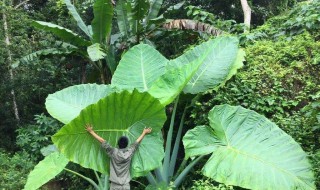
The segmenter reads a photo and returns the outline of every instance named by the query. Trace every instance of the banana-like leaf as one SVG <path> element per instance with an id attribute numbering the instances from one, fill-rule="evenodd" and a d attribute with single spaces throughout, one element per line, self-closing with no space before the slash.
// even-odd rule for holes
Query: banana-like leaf
<path id="1" fill-rule="evenodd" d="M 149 10 L 150 5 L 149 0 L 135 0 L 133 6 L 132 11 L 132 15 L 133 19 L 137 20 L 138 21 L 142 20 L 144 17 L 145 19 L 145 17 Z"/>
<path id="2" fill-rule="evenodd" d="M 59 130 L 52 138 L 54 143 L 68 159 L 83 166 L 104 173 L 109 173 L 109 159 L 97 140 L 94 139 L 84 128 L 85 124 L 91 123 L 97 134 L 103 138 L 110 144 L 115 147 L 120 136 L 126 135 L 132 144 L 138 138 L 145 127 L 152 127 L 153 132 L 144 138 L 133 158 L 131 166 L 131 172 L 132 176 L 138 176 L 145 175 L 146 172 L 159 167 L 164 156 L 163 145 L 163 141 L 161 133 L 161 129 L 166 119 L 164 108 L 159 101 L 147 93 L 141 93 L 136 90 L 131 92 L 125 91 L 118 93 L 112 93 L 95 104 L 89 106 L 82 110 L 79 116 Z"/>
<path id="3" fill-rule="evenodd" d="M 94 17 L 91 24 L 92 25 L 93 35 L 93 42 L 95 43 L 106 44 L 106 39 L 110 36 L 112 24 L 113 10 L 113 6 L 111 2 L 111 0 L 96 0 L 93 7 Z"/>
<path id="4" fill-rule="evenodd" d="M 106 53 L 107 53 L 105 57 L 106 62 L 110 70 L 112 75 L 113 75 L 117 67 L 117 63 L 118 63 L 115 59 L 115 51 L 116 51 L 114 46 L 109 46 L 109 48 L 108 48 Z"/>
<path id="5" fill-rule="evenodd" d="M 238 43 L 238 39 L 234 37 L 219 37 L 201 44 L 190 50 L 185 53 L 179 57 L 175 59 L 170 61 L 169 66 L 172 67 L 178 67 L 182 65 L 191 63 L 198 59 L 203 62 L 198 70 L 189 82 L 183 91 L 186 93 L 196 94 L 207 90 L 212 89 L 218 86 L 222 83 L 228 78 L 230 78 L 230 72 L 234 74 L 236 70 L 243 66 L 242 62 L 244 53 L 239 53 Z"/>
<path id="6" fill-rule="evenodd" d="M 89 56 L 92 61 L 97 61 L 101 59 L 104 59 L 106 55 L 103 51 L 103 49 L 101 48 L 99 43 L 96 43 L 92 45 L 87 48 L 87 51 Z"/>
<path id="7" fill-rule="evenodd" d="M 157 17 L 159 13 L 161 6 L 163 2 L 163 0 L 150 0 L 150 7 L 148 15 L 146 18 L 146 22 L 148 22 L 148 21 Z"/>
<path id="8" fill-rule="evenodd" d="M 210 127 L 203 126 L 199 126 L 187 132 L 183 140 L 184 145 L 187 157 L 191 157 L 213 153 L 202 170 L 203 174 L 219 182 L 251 189 L 315 189 L 314 182 L 314 178 L 306 154 L 297 143 L 287 134 L 266 118 L 251 110 L 246 109 L 239 106 L 222 105 L 216 106 L 209 112 Z"/>
<path id="9" fill-rule="evenodd" d="M 147 91 L 151 86 L 155 80 L 156 80 L 165 73 L 165 67 L 168 61 L 168 60 L 152 47 L 148 45 L 144 44 L 139 44 L 130 49 L 123 57 L 120 62 L 113 76 L 112 81 L 112 85 L 122 88 L 127 89 L 136 88 L 142 91 Z"/>
<path id="10" fill-rule="evenodd" d="M 90 42 L 82 38 L 77 34 L 70 30 L 55 24 L 41 21 L 34 21 L 30 24 L 33 26 L 40 29 L 54 33 L 56 35 L 65 41 L 71 44 L 78 46 L 86 46 L 90 45 Z"/>
<path id="11" fill-rule="evenodd" d="M 131 12 L 131 4 L 125 0 L 119 0 L 117 3 L 116 9 L 117 17 L 117 21 L 119 29 L 121 34 L 127 38 L 128 38 L 131 30 L 130 25 L 131 27 L 131 25 L 129 21 L 130 20 L 129 17 L 130 17 L 132 13 Z"/>
<path id="12" fill-rule="evenodd" d="M 35 190 L 39 188 L 46 183 L 52 179 L 62 171 L 68 163 L 69 161 L 66 157 L 58 152 L 54 152 L 49 155 L 43 160 L 38 163 L 28 176 L 27 182 L 24 188 L 26 190 Z"/>
<path id="13" fill-rule="evenodd" d="M 90 33 L 89 29 L 84 22 L 76 10 L 76 9 L 73 4 L 72 4 L 70 0 L 64 0 L 64 2 L 66 5 L 69 11 L 73 17 L 76 21 L 79 28 L 90 38 L 92 37 Z"/>
<path id="14" fill-rule="evenodd" d="M 108 85 L 86 84 L 81 84 L 83 85 L 78 85 L 66 88 L 53 94 L 51 94 L 47 97 L 45 105 L 47 110 L 51 116 L 57 119 L 66 125 L 68 123 L 79 115 L 80 111 L 89 105 L 95 103 L 104 97 L 115 91 L 115 90 Z"/>

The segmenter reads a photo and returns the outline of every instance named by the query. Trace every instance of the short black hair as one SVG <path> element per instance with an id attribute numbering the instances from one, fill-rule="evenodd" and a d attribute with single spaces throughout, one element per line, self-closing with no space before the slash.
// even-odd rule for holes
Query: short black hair
<path id="1" fill-rule="evenodd" d="M 118 141 L 118 147 L 121 149 L 126 148 L 128 145 L 129 139 L 125 136 L 121 136 Z"/>

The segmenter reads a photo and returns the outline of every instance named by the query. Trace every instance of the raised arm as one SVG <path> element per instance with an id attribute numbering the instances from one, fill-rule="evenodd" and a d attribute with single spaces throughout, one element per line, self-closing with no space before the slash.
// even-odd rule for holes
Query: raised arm
<path id="1" fill-rule="evenodd" d="M 152 128 L 145 128 L 142 133 L 138 138 L 136 141 L 138 143 L 140 143 L 143 139 L 145 135 L 151 133 L 152 132 Z"/>
<path id="2" fill-rule="evenodd" d="M 105 140 L 97 134 L 95 133 L 91 124 L 86 124 L 86 126 L 85 127 L 88 132 L 96 139 L 101 143 L 105 142 Z"/>

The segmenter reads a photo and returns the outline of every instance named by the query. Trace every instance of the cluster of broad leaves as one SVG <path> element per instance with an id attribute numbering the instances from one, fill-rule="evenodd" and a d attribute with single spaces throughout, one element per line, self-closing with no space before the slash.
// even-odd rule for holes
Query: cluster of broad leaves
<path id="1" fill-rule="evenodd" d="M 244 58 L 244 52 L 238 48 L 238 39 L 233 37 L 220 37 L 201 44 L 187 51 L 176 59 L 168 60 L 152 47 L 145 44 L 138 45 L 130 49 L 122 58 L 113 76 L 111 85 L 84 84 L 70 87 L 56 93 L 49 95 L 46 101 L 46 108 L 51 115 L 65 124 L 52 138 L 55 145 L 60 152 L 48 155 L 35 169 L 30 175 L 25 189 L 33 189 L 39 187 L 58 173 L 67 165 L 67 160 L 102 173 L 108 173 L 109 159 L 101 148 L 99 143 L 85 131 L 84 125 L 88 123 L 92 124 L 96 133 L 109 142 L 112 146 L 116 146 L 118 137 L 124 135 L 129 136 L 130 142 L 134 142 L 141 133 L 144 127 L 153 127 L 153 133 L 145 137 L 132 161 L 131 172 L 133 177 L 143 176 L 148 172 L 160 166 L 164 155 L 163 142 L 161 130 L 166 119 L 165 106 L 169 104 L 181 93 L 196 94 L 212 89 L 216 89 L 230 79 L 243 64 Z M 204 174 L 220 182 L 228 184 L 257 189 L 275 189 L 279 187 L 286 189 L 310 189 L 314 188 L 312 174 L 305 154 L 296 142 L 271 122 L 259 114 L 240 107 L 233 107 L 225 105 L 213 109 L 209 115 L 211 127 L 199 126 L 189 131 L 184 138 L 185 153 L 189 157 L 213 153 L 203 169 Z M 54 170 L 44 179 L 35 179 L 31 177 L 45 172 L 48 168 Z"/>

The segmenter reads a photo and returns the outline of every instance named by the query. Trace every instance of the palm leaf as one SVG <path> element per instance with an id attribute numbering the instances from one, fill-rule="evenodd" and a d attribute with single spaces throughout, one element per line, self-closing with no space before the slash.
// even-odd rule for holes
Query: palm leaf
<path id="1" fill-rule="evenodd" d="M 250 189 L 315 189 L 314 182 L 314 178 L 306 155 L 298 144 L 288 135 L 269 120 L 255 112 L 238 106 L 221 105 L 213 108 L 209 113 L 210 127 L 203 126 L 199 126 L 187 132 L 183 140 L 187 157 L 191 157 L 199 155 L 212 154 L 202 170 L 203 174 L 219 182 L 229 185 L 234 185 Z"/>
<path id="2" fill-rule="evenodd" d="M 147 93 L 139 93 L 136 89 L 132 92 L 124 91 L 120 93 L 113 93 L 102 99 L 97 103 L 89 106 L 82 111 L 79 116 L 66 125 L 52 137 L 53 142 L 66 156 L 70 160 L 83 166 L 105 173 L 109 173 L 109 159 L 106 154 L 101 148 L 99 143 L 87 132 L 84 129 L 85 124 L 89 123 L 93 124 L 95 130 L 98 135 L 107 140 L 107 142 L 113 146 L 116 146 L 117 141 L 120 136 L 127 135 L 131 143 L 135 141 L 140 135 L 143 130 L 146 126 L 153 128 L 153 132 L 144 138 L 133 158 L 131 166 L 131 170 L 132 176 L 140 176 L 153 169 L 159 167 L 163 158 L 163 141 L 161 137 L 161 128 L 166 119 L 164 108 L 158 101 Z"/>
<path id="3" fill-rule="evenodd" d="M 53 94 L 51 94 L 47 97 L 45 105 L 46 105 L 46 108 L 50 115 L 65 124 L 69 122 L 79 115 L 80 111 L 89 105 L 97 102 L 102 98 L 115 91 L 108 85 L 86 84 L 81 84 L 83 85 L 78 85 L 66 88 Z"/>

